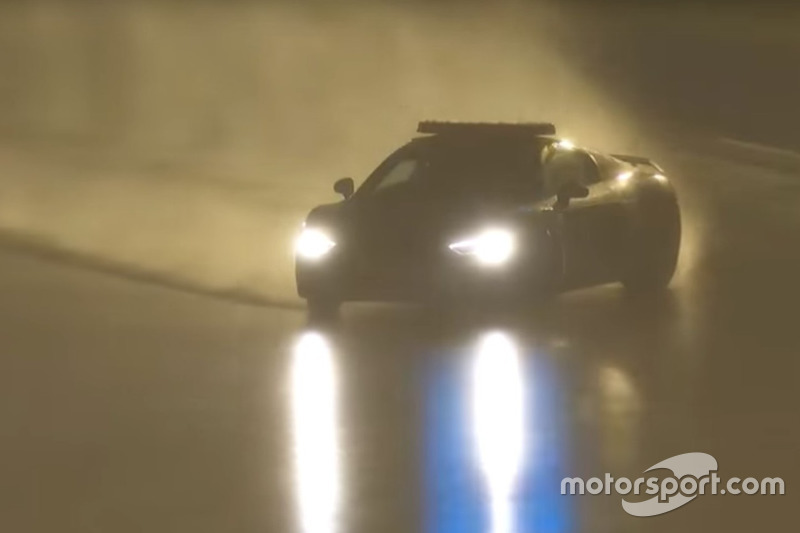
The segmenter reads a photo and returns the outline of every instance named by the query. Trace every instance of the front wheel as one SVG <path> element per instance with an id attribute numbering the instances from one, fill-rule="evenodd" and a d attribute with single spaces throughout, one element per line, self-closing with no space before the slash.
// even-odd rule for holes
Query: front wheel
<path id="1" fill-rule="evenodd" d="M 309 318 L 314 319 L 332 319 L 337 317 L 341 306 L 341 302 L 332 298 L 311 297 L 307 299 L 307 307 Z"/>
<path id="2" fill-rule="evenodd" d="M 636 294 L 657 292 L 667 288 L 675 272 L 678 260 L 681 236 L 681 226 L 679 208 L 674 200 L 654 202 L 649 205 L 645 221 L 634 242 L 633 259 L 622 281 L 627 291 Z"/>
<path id="3" fill-rule="evenodd" d="M 645 269 L 643 268 L 638 272 L 631 273 L 623 280 L 623 284 L 628 292 L 632 294 L 643 294 L 659 292 L 667 288 L 674 274 L 675 268 L 675 263 L 671 264 L 666 263 Z"/>

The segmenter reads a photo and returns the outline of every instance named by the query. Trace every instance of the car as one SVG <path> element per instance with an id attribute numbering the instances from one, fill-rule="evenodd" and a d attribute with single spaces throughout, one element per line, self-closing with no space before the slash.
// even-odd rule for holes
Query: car
<path id="1" fill-rule="evenodd" d="M 677 264 L 681 233 L 680 212 L 675 192 L 663 169 L 649 158 L 601 153 L 557 137 L 553 123 L 485 123 L 420 121 L 417 136 L 388 156 L 356 190 L 352 178 L 338 179 L 332 189 L 343 197 L 340 202 L 317 206 L 308 215 L 294 245 L 297 292 L 313 313 L 335 312 L 344 301 L 487 302 L 535 299 L 540 296 L 607 283 L 622 282 L 627 289 L 638 293 L 661 290 L 669 284 Z"/>

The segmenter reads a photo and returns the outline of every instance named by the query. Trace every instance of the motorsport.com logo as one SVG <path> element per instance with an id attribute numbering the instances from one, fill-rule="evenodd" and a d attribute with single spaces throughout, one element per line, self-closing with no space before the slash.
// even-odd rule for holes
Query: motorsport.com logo
<path id="1" fill-rule="evenodd" d="M 660 462 L 647 469 L 645 473 L 661 469 L 672 471 L 672 475 L 664 477 L 640 477 L 634 480 L 623 477 L 615 479 L 607 472 L 603 478 L 594 477 L 585 481 L 581 478 L 564 478 L 561 483 L 561 495 L 594 495 L 615 493 L 624 496 L 645 494 L 653 497 L 642 501 L 630 501 L 622 498 L 622 508 L 631 515 L 641 517 L 655 516 L 669 512 L 689 503 L 699 495 L 722 495 L 726 494 L 739 495 L 785 495 L 785 485 L 784 480 L 778 477 L 758 479 L 751 477 L 744 478 L 732 477 L 723 483 L 717 474 L 718 464 L 714 457 L 705 453 L 694 452 L 675 456 Z"/>

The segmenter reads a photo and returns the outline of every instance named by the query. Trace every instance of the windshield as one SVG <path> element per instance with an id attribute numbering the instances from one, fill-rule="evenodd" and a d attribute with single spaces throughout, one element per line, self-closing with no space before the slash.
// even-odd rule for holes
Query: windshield
<path id="1" fill-rule="evenodd" d="M 465 141 L 446 143 L 441 141 L 424 146 L 411 146 L 398 152 L 385 161 L 365 183 L 362 194 L 390 194 L 394 191 L 418 190 L 427 194 L 451 197 L 472 196 L 503 198 L 533 198 L 541 192 L 542 186 L 540 156 L 540 148 L 530 143 L 473 142 Z"/>

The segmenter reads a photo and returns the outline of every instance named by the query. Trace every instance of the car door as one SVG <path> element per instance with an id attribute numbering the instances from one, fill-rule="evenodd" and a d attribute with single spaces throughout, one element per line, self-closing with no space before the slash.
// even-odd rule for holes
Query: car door
<path id="1" fill-rule="evenodd" d="M 622 254 L 624 234 L 627 225 L 624 206 L 612 183 L 603 179 L 592 157 L 586 152 L 575 150 L 558 153 L 545 165 L 545 186 L 554 197 L 567 183 L 576 182 L 588 188 L 588 195 L 584 198 L 572 198 L 566 206 L 555 207 L 557 222 L 556 227 L 562 247 L 563 272 L 565 284 L 571 288 L 614 280 L 619 271 Z"/>

